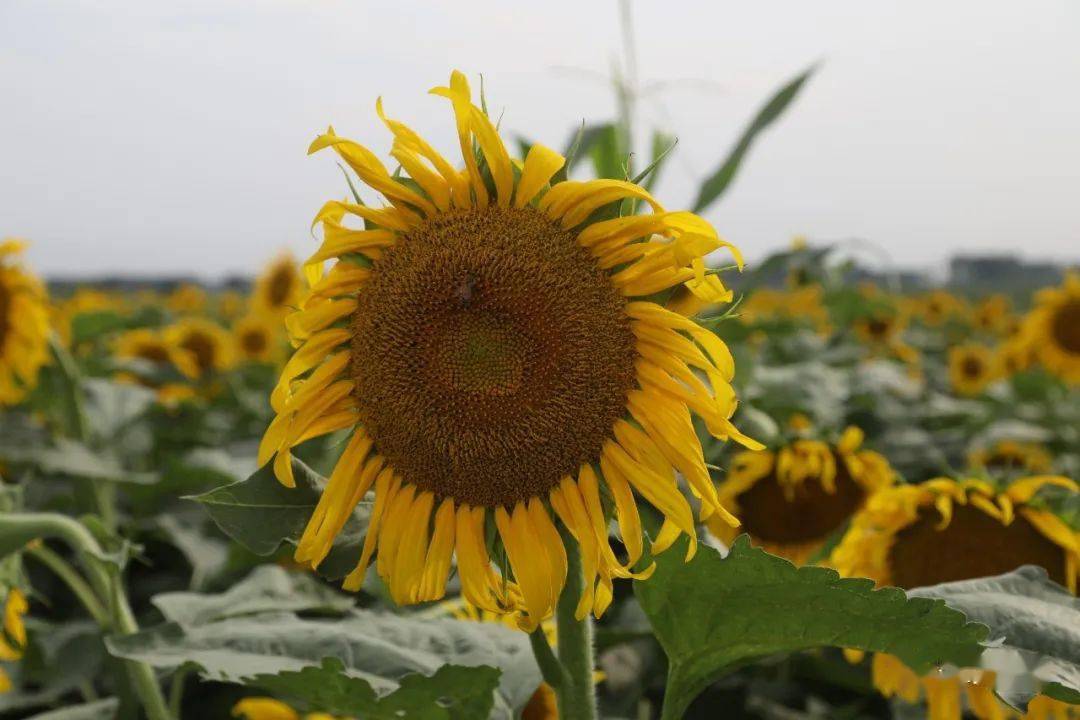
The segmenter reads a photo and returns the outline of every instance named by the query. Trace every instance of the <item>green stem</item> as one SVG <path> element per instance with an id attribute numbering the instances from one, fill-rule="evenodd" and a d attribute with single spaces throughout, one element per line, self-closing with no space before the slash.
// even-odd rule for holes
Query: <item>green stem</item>
<path id="1" fill-rule="evenodd" d="M 68 429 L 75 438 L 85 442 L 89 435 L 88 424 L 83 403 L 80 372 L 73 358 L 53 334 L 50 338 L 50 347 L 65 380 L 66 388 L 65 398 L 67 407 L 68 421 Z"/>
<path id="2" fill-rule="evenodd" d="M 174 673 L 169 690 L 169 710 L 172 717 L 177 718 L 182 717 L 183 692 L 186 680 L 190 670 L 185 668 L 181 668 Z"/>
<path id="3" fill-rule="evenodd" d="M 559 686 L 555 686 L 560 720 L 594 720 L 597 716 L 594 678 L 594 655 L 591 614 L 587 614 L 581 622 L 576 619 L 575 612 L 584 587 L 580 550 L 577 543 L 569 533 L 563 530 L 562 534 L 568 557 L 568 571 L 566 584 L 558 602 L 556 611 L 558 656 L 565 673 L 565 681 Z"/>
<path id="4" fill-rule="evenodd" d="M 68 563 L 60 555 L 42 545 L 38 547 L 29 548 L 25 554 L 37 560 L 47 567 L 64 582 L 97 623 L 103 627 L 109 627 L 111 622 L 109 614 L 85 579 Z"/>
<path id="5" fill-rule="evenodd" d="M 109 612 L 105 613 L 107 624 L 102 627 L 121 635 L 131 634 L 139 630 L 122 585 L 119 569 L 115 567 L 106 568 L 98 559 L 103 553 L 99 543 L 83 525 L 68 516 L 56 513 L 9 513 L 0 516 L 0 538 L 5 544 L 11 542 L 21 545 L 33 539 L 59 538 L 75 550 L 96 596 L 108 600 Z M 125 660 L 124 663 L 149 720 L 172 720 L 152 669 L 143 662 Z"/>
<path id="6" fill-rule="evenodd" d="M 551 648 L 543 627 L 539 627 L 529 634 L 530 644 L 544 681 L 554 689 L 563 686 L 568 680 L 565 670 Z"/>

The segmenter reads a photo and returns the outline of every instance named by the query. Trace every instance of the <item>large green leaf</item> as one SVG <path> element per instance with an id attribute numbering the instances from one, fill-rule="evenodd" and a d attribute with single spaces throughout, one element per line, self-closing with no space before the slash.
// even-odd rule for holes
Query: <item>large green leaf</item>
<path id="1" fill-rule="evenodd" d="M 132 384 L 93 378 L 85 380 L 82 386 L 86 395 L 85 410 L 89 426 L 96 438 L 110 439 L 127 426 L 138 420 L 152 408 L 156 401 L 155 391 Z"/>
<path id="2" fill-rule="evenodd" d="M 306 611 L 345 612 L 355 605 L 354 599 L 335 591 L 308 574 L 300 572 L 290 572 L 274 565 L 263 565 L 256 568 L 243 580 L 222 593 L 206 594 L 191 592 L 177 592 L 158 594 L 153 599 L 153 603 L 167 620 L 185 626 L 203 625 L 234 617 L 270 612 L 297 612 Z"/>
<path id="3" fill-rule="evenodd" d="M 406 717 L 415 720 L 473 720 L 490 717 L 500 673 L 497 669 L 485 666 L 472 667 L 444 665 L 432 675 L 412 674 L 403 677 L 397 690 L 380 698 L 365 680 L 347 675 L 341 660 L 327 658 L 320 666 L 308 667 L 296 672 L 287 671 L 273 675 L 256 675 L 248 683 L 269 691 L 276 696 L 301 700 L 308 709 L 342 716 L 363 718 L 367 720 L 399 720 Z"/>
<path id="4" fill-rule="evenodd" d="M 109 638 L 107 647 L 114 655 L 146 662 L 155 667 L 172 669 L 193 664 L 207 679 L 240 682 L 255 676 L 297 672 L 333 657 L 341 660 L 349 676 L 363 679 L 380 695 L 394 691 L 408 674 L 431 675 L 444 665 L 494 666 L 502 670 L 495 707 L 495 717 L 508 718 L 523 707 L 541 681 L 526 635 L 495 623 L 468 622 L 445 618 L 428 619 L 355 609 L 343 610 L 352 602 L 301 574 L 289 574 L 278 568 L 264 567 L 223 594 L 172 593 L 155 597 L 154 602 L 170 622 L 131 635 Z M 339 618 L 298 617 L 295 612 L 344 611 Z"/>
<path id="5" fill-rule="evenodd" d="M 77 478 L 144 484 L 154 483 L 158 478 L 155 473 L 127 471 L 110 450 L 92 448 L 83 443 L 64 437 L 56 437 L 48 447 L 17 447 L 5 445 L 0 449 L 0 453 L 6 462 L 20 466 L 30 466 L 49 476 L 60 475 Z"/>
<path id="6" fill-rule="evenodd" d="M 1012 705 L 1023 706 L 1035 693 L 1042 692 L 1076 704 L 1080 690 L 1080 600 L 1048 578 L 1045 570 L 1035 566 L 1024 566 L 1012 572 L 994 577 L 942 584 L 910 591 L 910 595 L 944 600 L 949 606 L 961 611 L 971 619 L 989 626 L 991 640 L 1001 640 L 981 656 L 981 666 L 997 672 L 996 692 Z"/>
<path id="7" fill-rule="evenodd" d="M 753 120 L 744 131 L 724 162 L 702 185 L 693 208 L 694 212 L 701 212 L 718 199 L 726 190 L 736 175 L 745 156 L 759 133 L 763 131 L 782 115 L 816 68 L 811 67 L 788 82 L 760 109 Z"/>
<path id="8" fill-rule="evenodd" d="M 274 553 L 283 542 L 297 543 L 318 501 L 327 480 L 294 457 L 293 466 L 296 488 L 287 488 L 279 483 L 269 463 L 246 479 L 188 498 L 201 503 L 221 530 L 256 554 L 265 556 Z M 320 574 L 336 580 L 348 573 L 359 557 L 370 514 L 371 502 L 363 501 L 357 507 L 339 535 L 329 556 L 319 568 Z"/>
<path id="9" fill-rule="evenodd" d="M 29 716 L 26 720 L 113 720 L 116 716 L 120 701 L 115 698 L 107 698 L 78 705 L 65 707 Z"/>
<path id="10" fill-rule="evenodd" d="M 719 677 L 757 658 L 823 646 L 832 646 L 892 653 L 920 672 L 945 662 L 968 666 L 978 660 L 987 628 L 966 621 L 963 615 L 939 601 L 908 597 L 897 588 L 874 589 L 870 579 L 841 579 L 834 570 L 815 567 L 796 568 L 790 562 L 751 547 L 745 534 L 737 540 L 726 559 L 710 547 L 701 547 L 693 560 L 684 564 L 685 540 L 657 558 L 657 569 L 650 580 L 634 583 L 637 596 L 670 662 L 663 718 L 678 718 L 699 692 Z"/>

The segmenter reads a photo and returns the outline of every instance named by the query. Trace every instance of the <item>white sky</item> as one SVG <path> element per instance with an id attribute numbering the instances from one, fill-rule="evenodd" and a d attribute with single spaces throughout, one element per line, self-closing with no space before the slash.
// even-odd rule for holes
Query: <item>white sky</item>
<path id="1" fill-rule="evenodd" d="M 485 75 L 492 110 L 506 109 L 502 126 L 558 148 L 581 118 L 596 122 L 614 115 L 613 94 L 602 80 L 622 51 L 615 0 L 531 3 L 465 0 L 455 2 L 291 0 L 96 1 L 0 0 L 0 233 L 32 240 L 31 263 L 46 274 L 251 272 L 284 247 L 303 255 L 315 248 L 307 226 L 323 200 L 344 194 L 341 176 L 330 154 L 304 157 L 308 141 L 328 124 L 386 157 L 388 134 L 375 117 L 374 99 L 381 94 L 391 115 L 411 123 L 448 153 L 454 146 L 448 103 L 425 92 L 446 81 L 451 67 Z M 900 263 L 932 268 L 953 252 L 1020 250 L 1028 258 L 1076 259 L 1080 252 L 1080 4 L 1074 0 L 996 1 L 639 2 L 633 4 L 641 82 L 667 84 L 641 101 L 639 127 L 658 125 L 678 135 L 681 141 L 657 191 L 668 207 L 688 206 L 702 177 L 715 168 L 755 109 L 779 84 L 817 59 L 825 63 L 786 117 L 759 140 L 729 194 L 707 215 L 751 260 L 788 244 L 793 233 L 817 238 L 866 237 Z"/>

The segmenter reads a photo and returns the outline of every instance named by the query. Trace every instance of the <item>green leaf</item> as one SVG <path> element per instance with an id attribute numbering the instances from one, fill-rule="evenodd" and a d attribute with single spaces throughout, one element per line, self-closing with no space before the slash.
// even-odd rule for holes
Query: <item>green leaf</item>
<path id="1" fill-rule="evenodd" d="M 229 551 L 228 543 L 219 537 L 210 537 L 202 531 L 204 522 L 191 522 L 189 518 L 184 518 L 170 513 L 159 515 L 155 520 L 158 527 L 171 543 L 175 547 L 182 552 L 192 569 L 190 588 L 202 588 L 208 580 L 216 575 L 227 566 Z"/>
<path id="2" fill-rule="evenodd" d="M 48 447 L 13 447 L 5 445 L 0 451 L 5 461 L 11 464 L 36 467 L 45 475 L 63 475 L 76 478 L 143 484 L 153 484 L 157 478 L 157 474 L 146 472 L 135 472 L 125 469 L 119 461 L 110 451 L 94 449 L 78 441 L 64 437 L 56 437 Z"/>
<path id="3" fill-rule="evenodd" d="M 298 671 L 287 671 L 273 675 L 257 675 L 247 682 L 279 696 L 300 699 L 312 710 L 350 717 L 361 717 L 367 720 L 473 720 L 490 716 L 500 673 L 497 669 L 485 666 L 469 667 L 453 665 L 443 665 L 433 675 L 411 674 L 402 678 L 399 689 L 379 699 L 372 687 L 364 679 L 347 676 L 343 662 L 327 657 L 319 667 L 308 667 Z"/>
<path id="4" fill-rule="evenodd" d="M 652 137 L 651 160 L 650 164 L 631 181 L 637 184 L 643 183 L 644 190 L 651 191 L 659 179 L 660 172 L 667 157 L 678 144 L 678 138 L 662 131 L 655 130 Z"/>
<path id="5" fill-rule="evenodd" d="M 812 66 L 786 84 L 770 98 L 747 127 L 724 162 L 702 185 L 693 208 L 693 212 L 701 212 L 718 199 L 726 190 L 736 175 L 743 160 L 759 133 L 763 131 L 781 116 L 815 70 L 817 66 Z"/>
<path id="6" fill-rule="evenodd" d="M 1008 703 L 1023 707 L 1035 693 L 1044 692 L 1067 702 L 1077 703 L 1080 694 L 1080 600 L 1049 579 L 1044 569 L 1029 565 L 999 576 L 943 584 L 911 590 L 908 595 L 939 599 L 976 621 L 989 626 L 991 640 L 1001 640 L 999 645 L 991 647 L 983 654 L 980 666 L 997 672 L 996 690 Z"/>
<path id="7" fill-rule="evenodd" d="M 363 679 L 382 695 L 398 688 L 406 676 L 415 673 L 430 675 L 444 665 L 497 666 L 502 672 L 493 717 L 514 718 L 540 684 L 540 676 L 530 650 L 527 635 L 494 623 L 469 622 L 444 618 L 427 619 L 354 609 L 338 619 L 307 619 L 288 612 L 263 612 L 183 625 L 174 621 L 130 635 L 110 637 L 106 644 L 113 655 L 147 663 L 156 668 L 173 669 L 187 664 L 196 667 L 205 679 L 238 683 L 256 675 L 272 675 L 320 664 L 326 658 L 339 658 L 349 676 Z"/>
<path id="8" fill-rule="evenodd" d="M 269 463 L 246 479 L 188 498 L 201 503 L 221 530 L 254 553 L 265 556 L 275 553 L 282 542 L 297 543 L 318 501 L 327 480 L 294 457 L 292 464 L 297 487 L 289 488 L 279 484 Z M 343 577 L 358 560 L 372 505 L 361 501 L 338 537 L 330 556 L 320 567 L 320 572 L 332 579 Z"/>
<path id="9" fill-rule="evenodd" d="M 565 181 L 570 173 L 581 161 L 590 156 L 593 146 L 598 142 L 609 132 L 614 132 L 614 125 L 607 123 L 592 125 L 583 124 L 572 133 L 564 154 L 566 161 L 563 167 L 558 171 L 553 179 L 553 183 Z"/>
<path id="10" fill-rule="evenodd" d="M 868 579 L 841 579 L 834 570 L 816 567 L 795 568 L 790 562 L 751 547 L 745 534 L 738 539 L 725 559 L 713 548 L 701 546 L 692 562 L 684 563 L 685 539 L 656 559 L 657 569 L 649 581 L 635 583 L 635 592 L 669 660 L 668 682 L 662 718 L 679 718 L 696 695 L 717 678 L 749 662 L 765 656 L 824 646 L 853 648 L 895 654 L 919 673 L 945 662 L 971 666 L 979 657 L 987 628 L 966 621 L 963 615 L 939 601 L 908 597 L 896 587 L 876 590 Z"/>
<path id="11" fill-rule="evenodd" d="M 86 396 L 85 410 L 89 426 L 96 437 L 104 439 L 111 439 L 122 429 L 141 418 L 155 405 L 156 395 L 154 391 L 136 385 L 95 378 L 85 380 L 83 386 Z"/>
<path id="12" fill-rule="evenodd" d="M 30 716 L 25 720 L 114 720 L 119 706 L 119 700 L 115 698 L 106 698 L 79 705 L 71 706 L 48 711 Z"/>
<path id="13" fill-rule="evenodd" d="M 177 592 L 158 594 L 153 599 L 153 603 L 167 620 L 185 626 L 204 625 L 230 618 L 269 612 L 299 612 L 303 611 L 344 612 L 355 606 L 354 599 L 331 589 L 308 574 L 300 572 L 289 572 L 275 565 L 264 565 L 256 568 L 243 580 L 221 594 L 204 594 L 192 592 Z"/>

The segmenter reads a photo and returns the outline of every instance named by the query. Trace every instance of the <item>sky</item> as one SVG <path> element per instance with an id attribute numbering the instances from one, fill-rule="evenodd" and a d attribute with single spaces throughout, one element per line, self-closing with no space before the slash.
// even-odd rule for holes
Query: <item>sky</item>
<path id="1" fill-rule="evenodd" d="M 194 0 L 168 3 L 144 0 L 0 0 L 0 233 L 31 240 L 30 263 L 48 276 L 197 274 L 209 279 L 254 272 L 282 250 L 304 256 L 316 248 L 309 222 L 324 200 L 343 197 L 344 182 L 330 153 L 306 157 L 308 143 L 329 124 L 388 160 L 389 134 L 375 116 L 375 98 L 382 95 L 388 114 L 413 125 L 449 155 L 456 145 L 448 102 L 426 94 L 455 68 L 484 79 L 489 104 L 509 137 L 519 134 L 560 149 L 576 125 L 612 119 L 616 104 L 607 76 L 629 62 L 616 0 L 527 3 L 487 0 L 366 2 L 327 0 Z M 642 153 L 652 127 L 680 138 L 655 193 L 669 209 L 690 206 L 700 181 L 716 168 L 759 105 L 782 83 L 815 62 L 821 67 L 785 116 L 759 138 L 733 185 L 706 217 L 753 262 L 804 234 L 813 241 L 842 241 L 869 264 L 939 269 L 952 254 L 1016 252 L 1030 260 L 1076 261 L 1080 254 L 1080 4 L 1073 0 L 1037 0 L 1025 3 L 978 0 L 687 2 L 635 0 L 630 8 L 638 97 L 635 121 Z"/>

